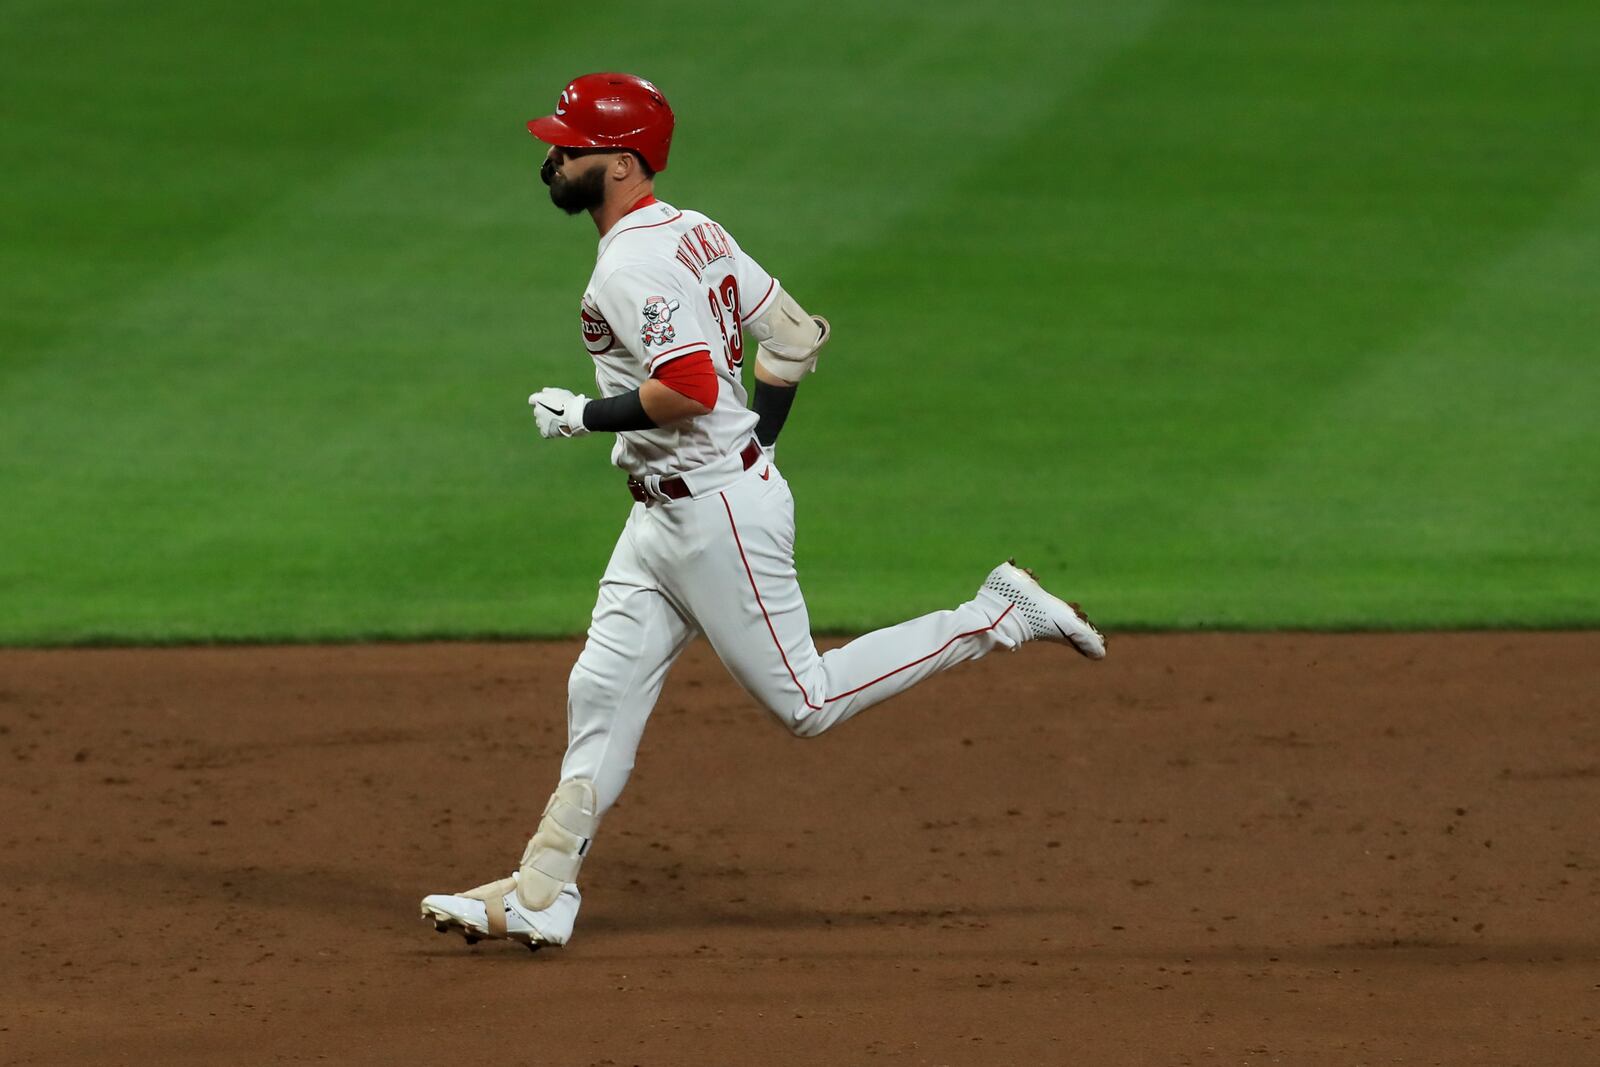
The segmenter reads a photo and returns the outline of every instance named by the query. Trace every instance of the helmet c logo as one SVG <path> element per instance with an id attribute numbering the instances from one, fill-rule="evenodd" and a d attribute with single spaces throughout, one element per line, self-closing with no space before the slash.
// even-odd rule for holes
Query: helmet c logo
<path id="1" fill-rule="evenodd" d="M 566 114 L 566 107 L 568 103 L 568 94 L 566 90 L 563 90 L 554 113 L 558 116 Z"/>

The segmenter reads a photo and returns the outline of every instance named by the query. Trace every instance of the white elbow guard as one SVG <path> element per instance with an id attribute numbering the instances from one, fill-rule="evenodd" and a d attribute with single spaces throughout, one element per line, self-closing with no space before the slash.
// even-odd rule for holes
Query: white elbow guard
<path id="1" fill-rule="evenodd" d="M 807 314 L 787 292 L 781 290 L 772 307 L 750 323 L 749 331 L 758 341 L 757 363 L 771 374 L 787 382 L 796 383 L 814 371 L 818 353 L 830 336 L 830 325 L 824 317 Z"/>

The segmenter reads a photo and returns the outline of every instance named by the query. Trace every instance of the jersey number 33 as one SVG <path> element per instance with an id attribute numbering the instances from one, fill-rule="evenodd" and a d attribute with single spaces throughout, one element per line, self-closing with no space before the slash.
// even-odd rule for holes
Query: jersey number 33
<path id="1" fill-rule="evenodd" d="M 722 337 L 726 359 L 729 366 L 736 370 L 742 367 L 743 357 L 743 342 L 741 326 L 740 298 L 737 279 L 730 273 L 713 289 L 708 290 L 707 294 L 712 314 L 716 321 Z"/>

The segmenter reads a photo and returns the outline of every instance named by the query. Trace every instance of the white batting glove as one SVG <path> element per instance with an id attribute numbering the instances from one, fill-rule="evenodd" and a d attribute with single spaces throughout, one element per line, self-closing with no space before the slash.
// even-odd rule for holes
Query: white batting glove
<path id="1" fill-rule="evenodd" d="M 529 398 L 540 434 L 545 438 L 580 436 L 590 432 L 583 424 L 583 411 L 591 399 L 562 388 L 549 387 L 532 394 Z"/>

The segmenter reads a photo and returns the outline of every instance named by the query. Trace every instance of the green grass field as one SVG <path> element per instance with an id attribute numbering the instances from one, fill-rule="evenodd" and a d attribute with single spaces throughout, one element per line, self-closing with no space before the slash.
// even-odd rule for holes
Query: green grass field
<path id="1" fill-rule="evenodd" d="M 0 643 L 578 633 L 629 501 L 602 439 L 539 441 L 524 400 L 539 385 L 593 388 L 575 311 L 594 254 L 594 229 L 549 207 L 524 119 L 546 112 L 569 77 L 593 69 L 634 69 L 659 82 L 680 118 L 662 198 L 709 212 L 837 330 L 818 375 L 804 386 L 779 455 L 800 501 L 800 569 L 819 628 L 857 630 L 964 599 L 995 560 L 1014 553 L 1113 627 L 1592 626 L 1600 617 L 1600 6 L 1580 2 L 1120 3 L 776 5 L 604 6 L 582 14 L 496 4 L 17 2 L 0 19 L 0 572 Z"/>

